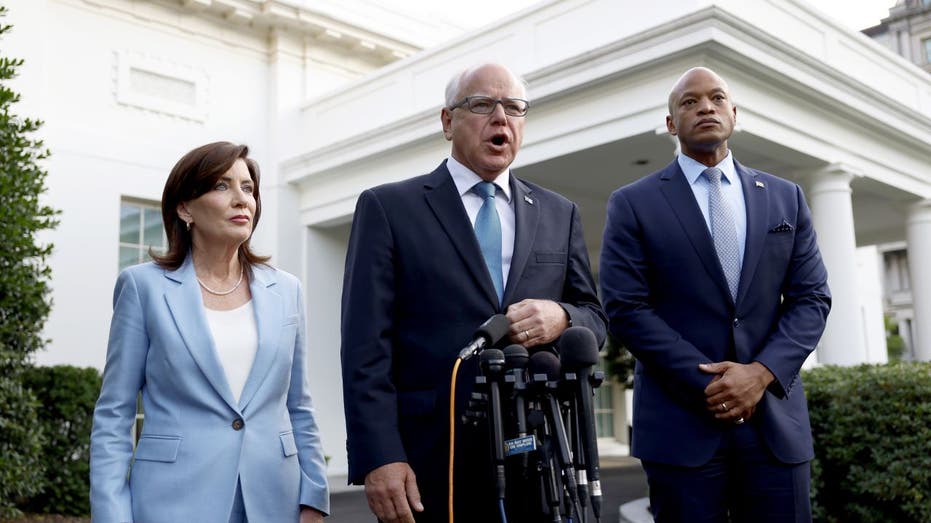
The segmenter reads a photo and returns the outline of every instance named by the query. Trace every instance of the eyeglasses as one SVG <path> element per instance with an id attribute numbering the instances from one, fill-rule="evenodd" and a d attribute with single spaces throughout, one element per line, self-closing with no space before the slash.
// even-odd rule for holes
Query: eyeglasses
<path id="1" fill-rule="evenodd" d="M 529 109 L 529 102 L 525 100 L 517 98 L 510 98 L 496 99 L 484 96 L 468 96 L 463 99 L 449 108 L 451 110 L 465 106 L 471 113 L 486 115 L 493 113 L 497 104 L 501 104 L 505 114 L 509 116 L 520 117 L 525 117 Z"/>

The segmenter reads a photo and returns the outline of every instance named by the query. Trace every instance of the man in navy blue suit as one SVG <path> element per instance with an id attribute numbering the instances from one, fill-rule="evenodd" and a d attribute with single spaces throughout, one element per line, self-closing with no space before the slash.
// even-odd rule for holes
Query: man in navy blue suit
<path id="1" fill-rule="evenodd" d="M 488 64 L 466 70 L 449 81 L 441 117 L 445 138 L 452 143 L 451 155 L 429 174 L 367 190 L 360 195 L 355 212 L 345 270 L 342 310 L 342 360 L 350 483 L 364 484 L 370 508 L 379 519 L 386 522 L 447 521 L 448 410 L 451 369 L 458 353 L 479 325 L 496 313 L 505 313 L 511 325 L 504 343 L 517 343 L 529 348 L 549 345 L 570 325 L 589 327 L 601 343 L 606 333 L 606 319 L 597 298 L 577 206 L 561 196 L 513 176 L 509 168 L 521 144 L 523 127 L 529 107 L 523 82 L 501 65 Z M 486 430 L 473 431 L 459 424 L 456 435 L 454 492 L 456 521 L 468 522 L 497 520 Z M 471 358 L 460 367 L 456 397 L 457 423 L 471 391 L 479 358 Z"/>
<path id="2" fill-rule="evenodd" d="M 826 275 L 803 193 L 796 184 L 738 164 L 727 145 L 737 114 L 726 83 L 709 68 L 693 68 L 678 79 L 669 96 L 668 131 L 679 139 L 680 155 L 665 168 L 614 192 L 609 200 L 600 267 L 601 290 L 610 330 L 636 357 L 632 453 L 641 459 L 650 487 L 651 507 L 657 522 L 810 522 L 809 463 L 813 456 L 810 423 L 799 370 L 822 334 L 831 301 Z"/>

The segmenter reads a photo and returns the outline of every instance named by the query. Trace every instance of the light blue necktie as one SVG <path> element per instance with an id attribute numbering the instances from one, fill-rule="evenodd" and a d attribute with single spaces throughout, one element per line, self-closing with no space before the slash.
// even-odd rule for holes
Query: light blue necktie
<path id="1" fill-rule="evenodd" d="M 481 251 L 492 280 L 500 304 L 503 297 L 502 252 L 502 236 L 500 220 L 496 207 L 495 200 L 496 187 L 494 183 L 488 182 L 479 182 L 473 187 L 473 191 L 483 199 L 483 203 L 476 217 L 474 228 Z"/>
<path id="2" fill-rule="evenodd" d="M 742 260 L 737 235 L 737 231 L 732 209 L 725 199 L 721 188 L 722 170 L 713 167 L 704 170 L 702 174 L 709 182 L 709 213 L 712 236 L 717 254 L 726 278 L 732 298 L 736 301 L 736 297 L 739 283 Z"/>

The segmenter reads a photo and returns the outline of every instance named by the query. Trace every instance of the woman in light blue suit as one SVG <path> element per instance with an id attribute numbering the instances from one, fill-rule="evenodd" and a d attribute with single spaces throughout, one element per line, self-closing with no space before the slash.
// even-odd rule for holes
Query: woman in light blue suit
<path id="1" fill-rule="evenodd" d="M 324 458 L 310 397 L 306 370 L 305 319 L 301 286 L 294 276 L 272 268 L 250 250 L 249 240 L 261 214 L 258 168 L 245 146 L 221 142 L 198 147 L 183 157 L 173 168 L 163 192 L 162 209 L 169 250 L 153 262 L 128 268 L 118 276 L 102 390 L 96 406 L 91 441 L 91 502 L 93 523 L 223 523 L 232 522 L 275 523 L 320 522 L 329 510 Z M 131 429 L 140 391 L 146 418 L 134 453 Z"/>

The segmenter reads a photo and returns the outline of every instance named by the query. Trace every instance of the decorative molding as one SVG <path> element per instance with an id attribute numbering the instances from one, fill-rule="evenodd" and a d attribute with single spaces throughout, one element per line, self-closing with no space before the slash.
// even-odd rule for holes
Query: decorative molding
<path id="1" fill-rule="evenodd" d="M 417 46 L 320 13 L 311 8 L 280 0 L 59 0 L 96 9 L 105 9 L 121 15 L 159 24 L 190 34 L 195 34 L 217 42 L 266 53 L 266 46 L 255 47 L 255 40 L 261 42 L 270 34 L 281 31 L 294 35 L 306 45 L 316 45 L 326 48 L 341 49 L 373 62 L 384 65 L 409 56 L 421 50 Z M 190 19 L 201 21 L 203 25 L 191 24 Z M 251 38 L 242 38 L 245 33 L 250 33 Z"/>
<path id="2" fill-rule="evenodd" d="M 372 56 L 385 64 L 408 56 L 420 50 L 417 46 L 342 21 L 294 3 L 278 0 L 159 0 L 166 3 L 177 6 L 183 10 L 207 17 L 227 21 L 233 25 L 246 25 L 266 30 L 283 29 L 294 32 L 322 45 L 342 47 L 365 56 Z"/>
<path id="3" fill-rule="evenodd" d="M 206 73 L 197 69 L 140 53 L 119 50 L 114 52 L 115 66 L 115 98 L 117 103 L 201 123 L 205 122 L 208 116 L 208 88 L 209 78 Z"/>

